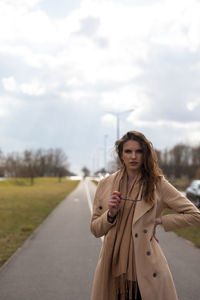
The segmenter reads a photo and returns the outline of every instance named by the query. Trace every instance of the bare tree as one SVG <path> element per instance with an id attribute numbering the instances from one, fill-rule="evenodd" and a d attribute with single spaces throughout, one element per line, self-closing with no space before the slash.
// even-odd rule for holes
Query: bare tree
<path id="1" fill-rule="evenodd" d="M 6 158 L 5 159 L 5 172 L 8 177 L 21 177 L 22 166 L 21 161 L 21 157 L 18 152 L 14 152 L 9 154 L 8 154 Z"/>
<path id="2" fill-rule="evenodd" d="M 51 149 L 47 150 L 39 149 L 35 151 L 31 150 L 25 150 L 22 155 L 16 152 L 8 155 L 5 160 L 5 167 L 7 175 L 11 177 L 29 177 L 31 185 L 34 184 L 34 178 L 36 177 L 51 176 L 58 177 L 58 180 L 61 181 L 61 177 L 71 174 L 68 169 L 69 167 L 66 154 L 60 149 Z"/>
<path id="3" fill-rule="evenodd" d="M 29 177 L 30 179 L 30 184 L 33 185 L 34 183 L 34 178 L 38 175 L 37 172 L 37 152 L 35 152 L 31 150 L 25 150 L 24 153 L 23 157 L 22 166 L 23 172 L 22 177 Z"/>
<path id="4" fill-rule="evenodd" d="M 0 150 L 0 177 L 4 177 L 5 175 L 5 160 L 3 152 Z"/>
<path id="5" fill-rule="evenodd" d="M 161 152 L 159 156 L 159 163 L 161 168 L 165 174 L 166 175 L 170 178 L 178 178 L 185 177 L 191 179 L 196 177 L 198 168 L 199 168 L 200 164 L 200 146 L 196 147 L 192 147 L 188 145 L 183 144 L 179 144 L 174 146 L 174 147 L 170 149 L 166 149 L 162 151 Z"/>
<path id="6" fill-rule="evenodd" d="M 60 182 L 62 177 L 67 175 L 67 171 L 68 167 L 67 158 L 66 154 L 61 150 L 63 149 L 58 148 L 56 150 L 55 148 L 53 159 L 54 157 L 53 161 L 54 173 L 57 178 L 58 176 L 58 178 Z"/>
<path id="7" fill-rule="evenodd" d="M 88 168 L 84 166 L 81 171 L 83 172 L 85 178 L 86 177 L 90 175 L 90 170 Z"/>

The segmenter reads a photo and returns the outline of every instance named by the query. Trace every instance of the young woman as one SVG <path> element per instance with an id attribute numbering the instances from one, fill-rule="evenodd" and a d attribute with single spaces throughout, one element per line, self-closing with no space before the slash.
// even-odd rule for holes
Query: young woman
<path id="1" fill-rule="evenodd" d="M 116 141 L 116 150 L 122 165 L 119 171 L 100 181 L 95 196 L 93 207 L 93 213 L 91 221 L 91 230 L 95 237 L 99 237 L 104 236 L 104 240 L 96 270 L 93 285 L 91 300 L 127 300 L 131 299 L 154 300 L 177 300 L 176 292 L 172 277 L 165 257 L 160 247 L 157 239 L 155 235 L 155 229 L 158 224 L 162 224 L 165 231 L 168 231 L 195 224 L 200 224 L 200 212 L 194 205 L 171 185 L 164 177 L 158 166 L 156 154 L 151 144 L 142 133 L 134 131 L 130 131 L 123 136 L 120 140 Z M 163 216 L 162 213 L 165 208 L 173 209 L 177 213 Z"/>

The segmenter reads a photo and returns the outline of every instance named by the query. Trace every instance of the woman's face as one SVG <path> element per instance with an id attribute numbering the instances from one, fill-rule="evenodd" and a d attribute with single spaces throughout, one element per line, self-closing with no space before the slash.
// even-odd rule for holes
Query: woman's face
<path id="1" fill-rule="evenodd" d="M 140 143 L 134 140 L 128 140 L 128 141 L 124 143 L 121 157 L 126 167 L 127 171 L 134 172 L 138 171 L 141 169 L 143 162 L 143 151 L 141 146 Z"/>

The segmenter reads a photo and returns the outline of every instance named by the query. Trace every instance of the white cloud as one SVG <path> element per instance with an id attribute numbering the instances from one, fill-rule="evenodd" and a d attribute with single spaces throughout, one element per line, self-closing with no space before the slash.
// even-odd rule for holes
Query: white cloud
<path id="1" fill-rule="evenodd" d="M 0 117 L 3 117 L 7 115 L 7 111 L 3 109 L 0 107 Z"/>
<path id="2" fill-rule="evenodd" d="M 109 124 L 113 126 L 114 125 L 115 127 L 116 123 L 116 117 L 113 115 L 109 113 L 105 113 L 101 118 L 102 123 Z"/>
<path id="3" fill-rule="evenodd" d="M 54 44 L 59 44 L 63 45 L 67 40 L 72 32 L 77 31 L 80 27 L 79 19 L 77 14 L 73 13 L 68 17 L 64 19 L 58 20 L 54 20 L 50 19 L 46 13 L 40 9 L 39 4 L 37 7 L 36 5 L 38 1 L 33 1 L 33 3 L 30 1 L 22 1 L 21 5 L 16 1 L 10 4 L 6 1 L 0 4 L 0 39 L 7 43 L 17 41 L 41 44 L 46 43 L 51 45 Z M 30 9 L 34 7 L 36 9 Z"/>
<path id="4" fill-rule="evenodd" d="M 187 107 L 189 111 L 192 111 L 200 105 L 200 99 L 196 99 L 196 100 L 191 101 L 187 103 Z"/>
<path id="5" fill-rule="evenodd" d="M 148 97 L 146 91 L 142 88 L 138 86 L 134 85 L 130 85 L 128 86 L 116 88 L 116 91 L 106 92 L 102 93 L 102 97 L 101 104 L 104 109 L 111 110 L 115 112 L 119 112 L 125 110 L 133 109 L 135 110 L 137 115 L 138 115 L 141 109 L 145 107 L 148 102 Z M 134 113 L 134 117 L 135 119 L 135 115 Z"/>
<path id="6" fill-rule="evenodd" d="M 171 127 L 175 129 L 181 129 L 196 130 L 200 129 L 200 122 L 179 122 L 167 120 L 149 121 L 142 121 L 136 120 L 132 123 L 135 124 L 139 127 L 149 127 L 153 129 L 155 127 L 165 127 L 163 126 Z M 129 120 L 130 122 L 130 119 Z"/>
<path id="7" fill-rule="evenodd" d="M 48 61 L 48 54 L 47 56 L 35 54 L 29 47 L 25 46 L 20 46 L 16 45 L 14 46 L 5 44 L 0 46 L 0 54 L 5 55 L 12 57 L 17 60 L 18 59 L 20 59 L 23 63 L 29 67 L 34 68 L 39 68 L 41 67 L 41 63 L 43 57 L 44 58 L 44 62 L 47 61 Z"/>
<path id="8" fill-rule="evenodd" d="M 11 92 L 16 92 L 17 90 L 17 84 L 15 78 L 12 76 L 5 78 L 2 79 L 2 83 L 5 90 Z"/>
<path id="9" fill-rule="evenodd" d="M 33 79 L 32 82 L 28 83 L 24 83 L 20 84 L 20 89 L 22 92 L 23 93 L 27 95 L 33 96 L 33 95 L 37 96 L 42 95 L 45 93 L 45 87 L 41 85 L 41 84 L 37 79 Z"/>
<path id="10" fill-rule="evenodd" d="M 193 130 L 189 133 L 191 134 L 187 136 L 187 138 L 190 142 L 191 143 L 194 145 L 198 145 L 199 147 L 200 143 L 199 135 L 200 133 L 200 123 L 199 126 L 197 128 L 193 128 Z"/>
<path id="11" fill-rule="evenodd" d="M 12 119 L 12 115 L 13 111 L 17 111 L 22 105 L 22 104 L 19 99 L 15 97 L 5 96 L 1 96 L 0 99 L 0 116 L 5 117 L 11 116 Z M 5 119 L 7 120 L 6 117 Z M 14 128 L 13 129 L 14 131 Z"/>
<path id="12" fill-rule="evenodd" d="M 21 8 L 28 9 L 35 7 L 41 0 L 16 0 L 18 1 L 14 0 L 1 0 L 1 4 L 10 6 L 17 9 Z"/>
<path id="13" fill-rule="evenodd" d="M 92 95 L 88 92 L 80 91 L 70 91 L 68 92 L 60 92 L 59 95 L 63 100 L 70 101 L 83 101 L 84 98 L 88 99 Z"/>
<path id="14" fill-rule="evenodd" d="M 2 83 L 5 90 L 9 92 L 17 92 L 15 93 L 21 92 L 24 94 L 31 96 L 35 95 L 36 96 L 43 95 L 45 92 L 45 87 L 41 85 L 37 78 L 33 79 L 32 80 L 31 82 L 27 83 L 20 83 L 22 84 L 17 83 L 14 77 L 12 75 L 11 77 L 5 78 L 2 79 Z"/>

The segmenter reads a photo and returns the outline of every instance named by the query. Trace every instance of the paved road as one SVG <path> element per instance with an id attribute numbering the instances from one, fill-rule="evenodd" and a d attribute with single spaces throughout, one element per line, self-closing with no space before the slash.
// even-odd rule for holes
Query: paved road
<path id="1" fill-rule="evenodd" d="M 95 188 L 94 184 L 86 180 L 81 182 L 76 190 L 60 204 L 46 220 L 8 262 L 0 270 L 0 300 L 89 300 L 94 272 L 98 257 L 101 245 L 101 239 L 94 238 L 90 233 L 89 226 L 91 203 L 95 192 Z M 173 233 L 166 233 L 160 228 L 158 232 L 160 243 L 168 260 L 174 279 L 177 289 L 179 300 L 196 300 L 200 299 L 200 251 L 188 242 L 178 237 Z"/>

